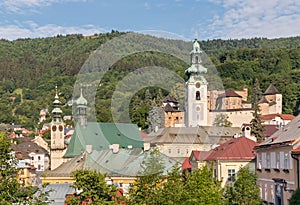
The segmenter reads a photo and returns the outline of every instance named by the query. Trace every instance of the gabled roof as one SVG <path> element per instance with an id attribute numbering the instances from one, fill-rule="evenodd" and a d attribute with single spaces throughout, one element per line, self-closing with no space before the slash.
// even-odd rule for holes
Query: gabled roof
<path id="1" fill-rule="evenodd" d="M 180 110 L 176 110 L 168 103 L 167 103 L 164 108 L 165 113 L 166 112 L 171 112 L 178 111 Z"/>
<path id="2" fill-rule="evenodd" d="M 207 161 L 224 160 L 252 160 L 256 157 L 252 151 L 254 147 L 258 145 L 258 143 L 254 142 L 255 141 L 249 139 L 246 137 L 237 137 L 239 138 L 234 138 L 222 144 L 216 148 L 212 150 L 212 151 L 209 155 L 205 160 Z"/>
<path id="3" fill-rule="evenodd" d="M 188 157 L 187 156 L 182 164 L 182 171 L 184 171 L 186 169 L 191 169 L 192 168 L 192 164 L 190 162 L 190 158 Z"/>
<path id="4" fill-rule="evenodd" d="M 71 138 L 69 145 L 68 145 L 66 153 L 64 157 L 68 158 L 80 155 L 84 151 L 86 150 L 86 145 L 92 145 L 93 149 L 97 150 L 108 149 L 110 145 L 115 144 L 119 144 L 119 148 L 126 148 L 131 145 L 134 148 L 143 148 L 143 140 L 137 125 L 133 124 L 117 123 L 108 123 L 88 122 L 86 128 L 79 125 L 75 126 L 75 131 Z"/>
<path id="5" fill-rule="evenodd" d="M 265 115 L 261 115 L 261 120 L 271 120 L 276 118 L 274 117 L 279 117 L 283 120 L 292 120 L 296 117 L 294 115 L 290 114 L 269 114 Z"/>
<path id="6" fill-rule="evenodd" d="M 109 176 L 120 176 L 135 177 L 141 173 L 143 161 L 150 157 L 150 151 L 144 151 L 140 148 L 134 148 L 132 149 L 119 149 L 118 153 L 113 153 L 112 149 L 94 150 L 90 153 L 85 153 L 84 155 L 75 157 L 69 161 L 64 163 L 54 170 L 45 172 L 49 177 L 55 177 L 69 176 L 73 171 L 82 169 L 95 170 L 103 174 L 105 173 Z M 158 153 L 160 158 L 165 167 L 164 174 L 167 174 L 167 171 L 170 171 L 177 163 L 176 161 L 159 152 Z"/>
<path id="7" fill-rule="evenodd" d="M 267 95 L 280 94 L 280 93 L 273 84 L 270 84 L 268 88 L 266 90 L 263 95 Z"/>
<path id="8" fill-rule="evenodd" d="M 264 141 L 259 145 L 268 145 L 280 143 L 292 143 L 299 138 L 300 138 L 300 115 L 299 115 L 296 117 L 290 122 L 281 129 L 280 129 Z"/>
<path id="9" fill-rule="evenodd" d="M 45 154 L 49 153 L 42 147 L 33 142 L 34 138 L 28 137 L 20 137 L 22 138 L 18 138 L 19 142 L 18 144 L 12 144 L 11 149 L 14 150 L 17 155 L 19 159 L 30 159 L 32 158 L 28 155 L 31 153 L 41 154 Z"/>
<path id="10" fill-rule="evenodd" d="M 225 93 L 220 94 L 218 97 L 218 98 L 231 97 L 235 97 L 242 98 L 242 96 L 238 95 L 235 91 L 231 90 L 226 90 Z"/>
<path id="11" fill-rule="evenodd" d="M 191 158 L 193 155 L 196 160 L 197 161 L 201 161 L 206 159 L 212 151 L 203 151 L 193 150 L 191 154 Z"/>
<path id="12" fill-rule="evenodd" d="M 182 144 L 218 144 L 222 138 L 230 138 L 237 134 L 241 132 L 240 127 L 225 127 L 205 126 L 201 126 L 199 127 L 170 127 L 158 129 L 158 132 L 151 132 L 146 139 L 147 142 L 155 144 L 163 144 L 167 143 Z"/>
<path id="13" fill-rule="evenodd" d="M 164 102 L 167 103 L 171 102 L 176 103 L 178 103 L 178 101 L 174 98 L 169 95 L 165 98 Z"/>

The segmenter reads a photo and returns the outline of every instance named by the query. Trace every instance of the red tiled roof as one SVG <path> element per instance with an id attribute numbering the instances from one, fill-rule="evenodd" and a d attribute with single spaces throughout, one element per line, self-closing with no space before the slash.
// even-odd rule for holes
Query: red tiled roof
<path id="1" fill-rule="evenodd" d="M 140 131 L 140 133 L 143 139 L 147 137 L 148 135 L 148 134 L 142 131 Z"/>
<path id="2" fill-rule="evenodd" d="M 263 115 L 261 116 L 261 120 L 271 120 L 278 116 L 279 117 L 284 120 L 292 120 L 296 117 L 294 115 L 288 114 L 270 114 L 266 115 Z"/>
<path id="3" fill-rule="evenodd" d="M 189 157 L 187 157 L 182 164 L 182 171 L 184 171 L 186 169 L 191 169 L 192 167 L 192 165 L 189 160 Z"/>
<path id="4" fill-rule="evenodd" d="M 300 147 L 293 149 L 292 152 L 294 154 L 300 154 Z"/>
<path id="5" fill-rule="evenodd" d="M 240 137 L 238 138 L 234 138 L 224 143 L 213 150 L 209 156 L 205 159 L 206 161 L 215 160 L 251 160 L 255 158 L 255 156 L 253 152 L 252 151 L 254 147 L 258 145 L 258 143 L 245 137 Z"/>
<path id="6" fill-rule="evenodd" d="M 278 125 L 264 125 L 264 135 L 267 137 L 269 137 L 277 131 L 278 131 Z"/>
<path id="7" fill-rule="evenodd" d="M 193 155 L 197 161 L 205 160 L 205 158 L 212 152 L 210 151 L 203 151 L 193 150 L 191 155 Z"/>

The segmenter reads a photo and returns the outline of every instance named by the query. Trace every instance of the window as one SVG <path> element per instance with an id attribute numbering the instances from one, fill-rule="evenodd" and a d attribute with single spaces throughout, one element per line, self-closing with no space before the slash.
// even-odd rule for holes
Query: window
<path id="1" fill-rule="evenodd" d="M 168 149 L 168 153 L 171 154 L 171 149 Z"/>
<path id="2" fill-rule="evenodd" d="M 228 169 L 228 181 L 233 182 L 235 177 L 235 169 Z"/>
<path id="3" fill-rule="evenodd" d="M 189 152 L 189 149 L 186 149 L 186 154 L 190 153 Z"/>
<path id="4" fill-rule="evenodd" d="M 177 149 L 177 153 L 180 154 L 180 149 Z"/>
<path id="5" fill-rule="evenodd" d="M 38 156 L 38 160 L 41 160 L 41 158 L 42 157 Z"/>
<path id="6" fill-rule="evenodd" d="M 262 168 L 262 159 L 260 154 L 257 154 L 257 169 L 261 170 Z"/>
<path id="7" fill-rule="evenodd" d="M 196 100 L 200 100 L 201 99 L 200 96 L 200 92 L 198 90 L 196 93 Z"/>
<path id="8" fill-rule="evenodd" d="M 34 156 L 33 157 L 32 155 L 31 160 L 34 160 Z"/>
<path id="9" fill-rule="evenodd" d="M 266 183 L 265 185 L 264 189 L 265 187 L 264 191 L 264 195 L 265 201 L 268 201 L 268 186 Z"/>
<path id="10" fill-rule="evenodd" d="M 268 152 L 266 156 L 267 168 L 269 169 L 271 166 L 270 155 Z"/>
<path id="11" fill-rule="evenodd" d="M 288 169 L 289 168 L 288 165 L 288 153 L 285 153 L 284 156 L 284 169 Z"/>
<path id="12" fill-rule="evenodd" d="M 217 169 L 214 169 L 214 170 L 213 174 L 216 179 L 217 177 Z"/>
<path id="13" fill-rule="evenodd" d="M 278 151 L 276 154 L 276 168 L 279 169 L 280 167 L 280 154 Z"/>

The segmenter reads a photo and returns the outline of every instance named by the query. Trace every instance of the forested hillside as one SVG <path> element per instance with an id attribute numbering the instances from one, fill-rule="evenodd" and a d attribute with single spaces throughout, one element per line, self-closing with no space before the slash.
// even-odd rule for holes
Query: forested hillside
<path id="1" fill-rule="evenodd" d="M 87 37 L 77 34 L 64 36 L 60 35 L 55 37 L 31 39 L 19 39 L 14 41 L 0 40 L 0 92 L 1 96 L 0 103 L 0 122 L 9 124 L 16 123 L 32 129 L 37 126 L 38 118 L 40 109 L 46 108 L 51 109 L 56 84 L 59 88 L 61 100 L 64 104 L 71 100 L 76 75 L 89 55 L 101 45 L 109 40 L 124 34 L 113 30 L 111 33 L 99 34 Z M 261 89 L 265 90 L 270 83 L 274 84 L 283 95 L 283 112 L 297 115 L 300 110 L 300 99 L 298 98 L 300 91 L 298 84 L 300 77 L 300 37 L 272 39 L 259 38 L 236 40 L 212 40 L 200 42 L 201 47 L 209 56 L 214 63 L 222 79 L 226 89 L 241 89 L 246 85 L 251 90 L 254 78 L 258 78 L 261 84 Z M 111 96 L 118 81 L 130 72 L 145 65 L 163 65 L 185 78 L 184 71 L 189 65 L 169 55 L 156 52 L 146 52 L 129 56 L 113 65 L 103 78 L 103 85 L 98 89 L 96 103 L 98 121 L 112 121 L 109 108 Z M 151 88 L 140 91 L 133 99 L 130 108 L 131 119 L 140 126 L 147 127 L 146 123 L 147 113 L 151 106 L 158 104 L 168 92 L 157 88 Z M 66 105 L 63 109 L 65 115 L 71 115 L 71 108 Z M 183 41 L 170 40 L 170 43 L 181 45 Z"/>

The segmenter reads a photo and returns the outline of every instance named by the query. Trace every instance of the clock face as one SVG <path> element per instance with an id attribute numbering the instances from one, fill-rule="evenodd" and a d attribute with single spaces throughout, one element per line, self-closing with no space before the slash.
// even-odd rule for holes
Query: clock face
<path id="1" fill-rule="evenodd" d="M 200 88 L 200 83 L 198 81 L 195 86 L 197 87 L 195 88 Z"/>
<path id="2" fill-rule="evenodd" d="M 52 125 L 52 131 L 54 131 L 54 133 L 57 129 L 58 128 L 54 125 L 53 127 Z"/>
<path id="3" fill-rule="evenodd" d="M 59 127 L 59 131 L 63 131 L 63 126 L 61 124 Z"/>

